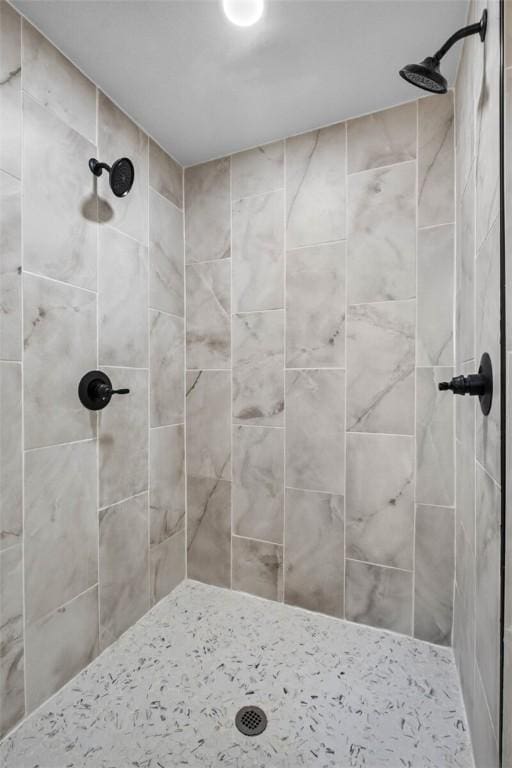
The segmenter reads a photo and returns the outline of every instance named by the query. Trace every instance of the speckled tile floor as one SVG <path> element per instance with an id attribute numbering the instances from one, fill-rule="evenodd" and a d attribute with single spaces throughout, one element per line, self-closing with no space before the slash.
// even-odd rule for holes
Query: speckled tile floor
<path id="1" fill-rule="evenodd" d="M 452 652 L 407 638 L 192 582 L 184 582 L 46 704 L 41 707 L 0 745 L 0 764 L 5 768 L 174 768 L 178 766 L 229 766 L 235 768 L 270 768 L 310 766 L 361 766 L 377 768 L 473 766 Z M 267 730 L 259 737 L 245 737 L 233 727 L 237 708 L 250 703 L 264 707 L 269 719 Z"/>

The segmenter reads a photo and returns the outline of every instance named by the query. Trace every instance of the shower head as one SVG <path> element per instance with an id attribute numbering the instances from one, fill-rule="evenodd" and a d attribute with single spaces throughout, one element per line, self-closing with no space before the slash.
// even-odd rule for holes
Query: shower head
<path id="1" fill-rule="evenodd" d="M 104 169 L 109 172 L 109 182 L 113 193 L 118 197 L 123 197 L 127 195 L 131 189 L 134 181 L 134 166 L 129 158 L 123 157 L 114 162 L 112 166 L 100 162 L 93 158 L 89 159 L 89 167 L 92 173 L 97 177 L 101 176 Z"/>
<path id="2" fill-rule="evenodd" d="M 487 23 L 487 10 L 484 9 L 480 21 L 460 29 L 452 35 L 438 51 L 433 56 L 425 58 L 421 63 L 407 65 L 399 71 L 400 76 L 408 82 L 420 88 L 428 91 L 434 93 L 442 94 L 447 92 L 447 81 L 440 71 L 440 61 L 450 48 L 460 39 L 478 33 L 482 42 L 485 40 L 485 36 Z"/>
<path id="3" fill-rule="evenodd" d="M 418 64 L 410 64 L 401 69 L 399 73 L 402 78 L 408 82 L 422 89 L 435 93 L 447 93 L 447 80 L 441 73 L 439 67 L 439 61 L 433 57 L 428 57 Z"/>

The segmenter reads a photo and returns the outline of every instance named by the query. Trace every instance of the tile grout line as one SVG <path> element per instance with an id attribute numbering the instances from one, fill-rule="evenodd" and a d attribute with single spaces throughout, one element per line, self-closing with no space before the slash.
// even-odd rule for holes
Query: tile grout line
<path id="1" fill-rule="evenodd" d="M 25 440 L 25 377 L 24 373 L 25 359 L 24 339 L 25 333 L 25 247 L 24 224 L 25 214 L 24 195 L 24 183 L 25 159 L 24 155 L 25 129 L 23 94 L 24 76 L 23 56 L 24 32 L 24 20 L 20 18 L 20 32 L 19 36 L 20 54 L 20 104 L 19 102 L 21 139 L 20 146 L 20 223 L 21 235 L 20 239 L 21 253 L 20 309 L 21 317 L 20 340 L 21 346 L 20 355 L 21 361 L 20 375 L 21 381 L 20 403 L 21 409 L 20 439 L 21 449 L 21 493 L 22 541 L 22 615 L 23 637 L 23 698 L 24 710 L 19 722 L 23 722 L 27 715 L 28 710 L 27 661 L 27 594 L 25 567 L 26 523 L 25 495 L 26 467 Z"/>
<path id="2" fill-rule="evenodd" d="M 187 413 L 187 329 L 188 325 L 187 306 L 187 284 L 186 261 L 186 216 L 185 193 L 185 171 L 182 166 L 181 171 L 182 203 L 182 218 L 181 222 L 182 228 L 183 250 L 182 255 L 183 277 L 182 283 L 183 297 L 183 311 L 184 315 L 183 332 L 183 374 L 182 378 L 183 384 L 183 444 L 184 460 L 183 464 L 184 480 L 185 531 L 184 540 L 184 579 L 188 578 L 188 543 L 189 521 L 188 496 L 188 480 L 187 431 L 188 422 Z"/>
<path id="3" fill-rule="evenodd" d="M 345 132 L 345 172 L 344 176 L 345 194 L 344 228 L 345 232 L 344 267 L 344 357 L 345 366 L 344 387 L 344 428 L 343 440 L 344 460 L 343 483 L 343 553 L 342 576 L 343 583 L 342 596 L 343 601 L 342 610 L 342 617 L 345 618 L 347 614 L 347 514 L 348 507 L 347 496 L 348 431 L 348 377 L 347 373 L 348 367 L 348 305 L 349 283 L 348 271 L 349 235 L 349 206 L 350 202 L 348 173 L 349 151 L 348 127 L 346 123 Z"/>
<path id="4" fill-rule="evenodd" d="M 411 555 L 412 563 L 411 623 L 411 636 L 415 637 L 415 604 L 416 582 L 416 547 L 417 525 L 417 506 L 416 499 L 417 495 L 418 465 L 418 377 L 417 367 L 418 347 L 418 308 L 419 300 L 418 250 L 419 240 L 418 236 L 419 228 L 419 166 L 420 144 L 419 134 L 420 124 L 420 116 L 419 99 L 415 101 L 416 113 L 416 149 L 415 172 L 415 199 L 414 203 L 415 219 L 415 264 L 414 262 L 416 299 L 415 306 L 415 333 L 414 337 L 415 347 L 414 353 L 415 359 L 414 386 L 414 418 L 413 453 L 414 457 L 413 470 L 413 482 L 414 494 L 412 502 L 413 531 L 412 536 L 412 550 Z"/>
<path id="5" fill-rule="evenodd" d="M 146 207 L 147 212 L 146 231 L 146 314 L 147 359 L 148 365 L 146 376 L 147 390 L 146 415 L 147 462 L 146 471 L 146 483 L 147 487 L 146 502 L 146 545 L 147 549 L 146 574 L 147 604 L 146 613 L 152 606 L 152 599 L 153 595 L 152 582 L 151 549 L 151 458 L 152 454 L 151 423 L 151 389 L 152 381 L 151 364 L 152 360 L 150 335 L 151 329 L 151 311 L 150 306 L 151 284 L 151 262 L 150 251 L 151 233 L 150 178 L 150 140 L 147 136 L 146 149 L 147 170 Z"/>
<path id="6" fill-rule="evenodd" d="M 96 435 L 95 439 L 96 469 L 96 524 L 97 546 L 97 582 L 98 586 L 97 597 L 97 613 L 98 623 L 97 646 L 99 651 L 100 647 L 101 627 L 101 602 L 100 597 L 101 593 L 100 580 L 101 549 L 100 526 L 100 470 L 101 466 L 100 447 L 100 419 L 99 412 L 95 412 Z M 99 194 L 97 190 L 97 182 L 95 179 L 94 186 L 96 193 L 96 283 L 97 292 L 96 307 L 96 365 L 99 369 L 100 347 L 100 303 L 99 299 L 100 291 L 100 255 L 99 250 L 100 246 L 99 221 Z M 95 86 L 95 127 L 96 153 L 99 149 L 99 99 L 98 88 Z"/>
<path id="7" fill-rule="evenodd" d="M 234 365 L 233 350 L 234 352 L 232 310 L 234 301 L 233 298 L 233 260 L 234 256 L 233 243 L 233 206 L 234 204 L 232 191 L 233 185 L 233 158 L 231 154 L 229 157 L 229 202 L 230 250 L 229 254 L 230 270 L 230 299 L 229 314 L 230 372 L 230 408 L 229 415 L 230 423 L 229 427 L 230 451 L 230 520 L 230 589 L 233 590 L 233 553 L 234 531 L 234 491 L 233 487 L 234 473 L 234 441 L 233 436 L 234 432 L 233 417 L 233 389 Z"/>
<path id="8" fill-rule="evenodd" d="M 282 284 L 284 312 L 283 319 L 283 372 L 282 376 L 284 412 L 283 425 L 283 482 L 282 505 L 282 602 L 286 603 L 286 577 L 288 556 L 287 541 L 287 521 L 288 511 L 286 483 L 287 473 L 287 421 L 288 417 L 287 404 L 287 381 L 286 370 L 287 348 L 288 302 L 287 263 L 288 259 L 287 238 L 287 222 L 288 188 L 287 178 L 288 170 L 287 143 L 284 139 L 283 144 L 283 204 L 282 209 L 283 243 L 282 260 L 283 258 Z"/>

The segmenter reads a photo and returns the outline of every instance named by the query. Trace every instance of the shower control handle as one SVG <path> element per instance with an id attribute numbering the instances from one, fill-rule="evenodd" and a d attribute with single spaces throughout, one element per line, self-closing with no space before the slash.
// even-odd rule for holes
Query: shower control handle
<path id="1" fill-rule="evenodd" d="M 488 354 L 484 353 L 481 359 L 478 373 L 465 376 L 459 375 L 452 378 L 450 382 L 440 382 L 437 388 L 441 391 L 451 390 L 456 395 L 463 395 L 478 396 L 480 401 L 482 411 L 486 416 L 490 412 L 492 401 L 493 388 L 492 367 L 491 360 Z"/>
<path id="2" fill-rule="evenodd" d="M 130 390 L 126 388 L 113 389 L 111 381 L 107 375 L 101 371 L 88 371 L 82 378 L 79 384 L 78 391 L 79 398 L 83 405 L 90 410 L 99 410 L 107 406 L 114 394 L 124 395 L 129 394 Z"/>

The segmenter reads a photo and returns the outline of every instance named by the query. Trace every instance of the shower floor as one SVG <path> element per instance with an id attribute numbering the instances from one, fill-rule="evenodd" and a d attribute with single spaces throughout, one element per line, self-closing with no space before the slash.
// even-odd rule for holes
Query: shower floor
<path id="1" fill-rule="evenodd" d="M 379 768 L 473 766 L 472 756 L 452 651 L 393 634 L 306 612 L 299 609 L 188 581 L 156 606 L 47 703 L 40 708 L 0 745 L 0 764 L 5 768 L 176 768 L 180 766 L 227 766 L 234 768 L 266 768 L 318 766 Z M 233 726 L 237 710 L 248 703 L 261 706 L 269 717 L 266 731 L 258 737 L 244 736 Z"/>

